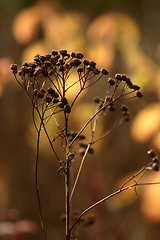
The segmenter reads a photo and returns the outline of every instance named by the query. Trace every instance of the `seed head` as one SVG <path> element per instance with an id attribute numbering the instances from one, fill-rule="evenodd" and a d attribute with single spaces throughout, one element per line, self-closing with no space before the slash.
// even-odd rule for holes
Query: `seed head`
<path id="1" fill-rule="evenodd" d="M 103 69 L 102 67 L 101 72 L 103 75 L 108 75 L 109 72 L 104 68 Z"/>
<path id="2" fill-rule="evenodd" d="M 155 162 L 155 163 L 152 164 L 152 169 L 155 171 L 159 171 L 159 164 Z"/>
<path id="3" fill-rule="evenodd" d="M 40 91 L 37 93 L 38 98 L 43 98 L 44 97 L 44 93 Z"/>
<path id="4" fill-rule="evenodd" d="M 72 58 L 75 58 L 76 57 L 76 53 L 74 52 L 72 52 L 71 55 Z"/>
<path id="5" fill-rule="evenodd" d="M 89 65 L 94 68 L 96 65 L 96 63 L 95 62 L 91 60 L 90 62 L 89 60 Z"/>
<path id="6" fill-rule="evenodd" d="M 100 73 L 100 72 L 96 67 L 95 69 L 94 67 L 93 72 L 95 75 L 99 75 Z"/>
<path id="7" fill-rule="evenodd" d="M 144 97 L 143 96 L 143 95 L 139 90 L 136 94 L 138 98 Z"/>
<path id="8" fill-rule="evenodd" d="M 152 150 L 154 149 L 151 149 L 147 151 L 147 154 L 152 158 L 156 157 L 156 155 L 154 151 Z"/>
<path id="9" fill-rule="evenodd" d="M 137 90 L 141 89 L 140 88 L 138 85 L 134 85 L 133 84 L 132 89 Z"/>
<path id="10" fill-rule="evenodd" d="M 51 95 L 52 97 L 55 92 L 55 90 L 54 89 L 50 87 L 51 88 L 47 88 L 49 89 L 47 90 L 50 95 Z"/>
<path id="11" fill-rule="evenodd" d="M 70 113 L 71 112 L 71 108 L 69 104 L 68 104 L 64 106 L 64 112 L 66 113 Z"/>
<path id="12" fill-rule="evenodd" d="M 86 59 L 84 59 L 83 62 L 83 64 L 87 66 L 88 64 L 89 66 L 89 61 Z"/>
<path id="13" fill-rule="evenodd" d="M 120 74 L 116 74 L 115 77 L 117 80 L 122 80 L 122 75 Z"/>
<path id="14" fill-rule="evenodd" d="M 62 97 L 61 100 L 61 101 L 64 105 L 68 104 L 67 98 L 66 97 Z"/>
<path id="15" fill-rule="evenodd" d="M 84 55 L 82 53 L 78 52 L 76 55 L 76 56 L 78 59 L 82 59 Z"/>
<path id="16" fill-rule="evenodd" d="M 10 70 L 17 70 L 18 67 L 17 64 L 11 64 L 10 68 L 12 69 Z"/>
<path id="17" fill-rule="evenodd" d="M 55 50 L 51 50 L 53 51 L 51 52 L 53 56 L 56 56 L 58 53 L 59 52 Z"/>
<path id="18" fill-rule="evenodd" d="M 126 105 L 121 105 L 121 110 L 125 112 L 129 110 L 128 109 Z"/>
<path id="19" fill-rule="evenodd" d="M 48 96 L 46 98 L 46 102 L 49 103 L 52 101 L 52 97 Z"/>
<path id="20" fill-rule="evenodd" d="M 109 78 L 108 81 L 111 87 L 112 86 L 115 84 L 115 80 L 111 78 Z"/>
<path id="21" fill-rule="evenodd" d="M 66 56 L 67 52 L 67 50 L 60 50 L 60 54 L 63 56 Z"/>

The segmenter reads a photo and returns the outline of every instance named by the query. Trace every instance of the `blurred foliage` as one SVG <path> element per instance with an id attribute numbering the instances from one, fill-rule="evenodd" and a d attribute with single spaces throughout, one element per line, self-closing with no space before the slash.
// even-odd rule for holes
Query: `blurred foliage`
<path id="1" fill-rule="evenodd" d="M 133 172 L 144 164 L 146 158 L 145 153 L 148 147 L 155 147 L 159 152 L 160 142 L 160 107 L 159 103 L 160 95 L 160 48 L 159 17 L 160 4 L 158 0 L 149 1 L 149 0 L 113 1 L 83 1 L 64 0 L 58 1 L 20 1 L 0 1 L 0 27 L 1 31 L 0 48 L 0 104 L 1 112 L 0 147 L 1 159 L 0 166 L 2 170 L 0 181 L 0 208 L 17 208 L 22 218 L 28 218 L 38 222 L 37 204 L 34 192 L 34 160 L 35 140 L 33 127 L 31 119 L 31 110 L 28 102 L 21 91 L 11 78 L 9 67 L 10 63 L 15 61 L 20 62 L 24 60 L 31 61 L 35 53 L 45 54 L 54 49 L 62 49 L 66 48 L 69 52 L 74 51 L 81 51 L 85 53 L 86 58 L 93 59 L 98 63 L 98 67 L 106 67 L 112 76 L 116 72 L 127 73 L 132 79 L 135 84 L 139 84 L 143 88 L 144 98 L 139 105 L 133 100 L 129 106 L 134 121 L 116 131 L 97 147 L 97 154 L 86 162 L 77 193 L 75 195 L 75 205 L 81 210 L 110 192 Z M 138 189 L 139 201 L 133 196 L 134 192 L 125 194 L 105 204 L 95 211 L 96 215 L 96 221 L 93 226 L 85 228 L 80 234 L 80 238 L 91 239 L 134 239 L 149 240 L 158 238 L 159 232 L 155 224 L 160 225 L 159 186 Z M 63 178 L 57 174 L 57 167 L 48 148 L 44 138 L 42 142 L 40 169 L 41 181 L 41 191 L 44 215 L 46 219 L 47 231 L 50 238 L 61 239 L 63 235 L 63 223 L 56 219 L 64 212 L 63 199 Z M 105 82 L 94 88 L 81 98 L 79 109 L 83 114 L 79 115 L 77 107 L 72 125 L 78 129 L 88 116 L 88 109 L 91 104 L 90 100 L 95 94 L 100 96 L 105 86 Z M 103 124 L 107 126 L 110 124 L 110 118 L 106 116 L 99 133 L 103 132 Z M 159 173 L 148 177 L 153 181 L 158 181 Z M 37 235 L 27 239 L 41 239 L 41 233 L 39 230 Z M 82 201 L 84 194 L 86 199 Z"/>

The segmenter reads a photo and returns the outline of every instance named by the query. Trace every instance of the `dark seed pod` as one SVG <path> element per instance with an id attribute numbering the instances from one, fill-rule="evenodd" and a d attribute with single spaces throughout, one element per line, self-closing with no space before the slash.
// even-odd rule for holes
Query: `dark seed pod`
<path id="1" fill-rule="evenodd" d="M 40 55 L 38 54 L 37 53 L 34 57 L 34 61 L 37 62 L 41 61 L 40 60 Z"/>
<path id="2" fill-rule="evenodd" d="M 54 64 L 58 61 L 57 60 L 53 55 L 50 60 L 52 63 L 53 64 Z"/>
<path id="3" fill-rule="evenodd" d="M 18 70 L 17 72 L 17 69 L 13 70 L 12 71 L 13 74 L 17 74 Z"/>
<path id="4" fill-rule="evenodd" d="M 27 61 L 24 61 L 22 64 L 22 66 L 24 66 L 28 67 L 29 65 Z"/>
<path id="5" fill-rule="evenodd" d="M 83 62 L 83 64 L 87 66 L 87 64 L 88 66 L 90 62 L 86 59 L 84 59 Z"/>
<path id="6" fill-rule="evenodd" d="M 81 63 L 82 62 L 78 59 L 75 59 L 74 62 L 75 62 L 75 66 L 79 66 Z"/>
<path id="7" fill-rule="evenodd" d="M 78 66 L 82 63 L 81 62 L 79 59 L 75 59 L 71 61 L 70 64 L 72 66 Z"/>
<path id="8" fill-rule="evenodd" d="M 33 94 L 34 95 L 36 96 L 38 92 L 38 90 L 36 89 L 34 89 Z"/>
<path id="9" fill-rule="evenodd" d="M 118 80 L 122 80 L 122 74 L 119 74 L 119 73 L 115 75 L 115 78 Z"/>
<path id="10" fill-rule="evenodd" d="M 55 58 L 58 60 L 60 58 L 60 54 L 56 54 L 58 55 L 55 55 Z"/>
<path id="11" fill-rule="evenodd" d="M 154 149 L 151 149 L 147 151 L 147 154 L 152 158 L 156 157 L 156 155 L 154 151 L 152 150 Z"/>
<path id="12" fill-rule="evenodd" d="M 50 60 L 51 56 L 51 54 L 46 54 L 46 56 L 45 54 L 46 60 Z"/>
<path id="13" fill-rule="evenodd" d="M 84 140 L 86 138 L 85 135 L 80 135 L 79 134 L 78 139 Z"/>
<path id="14" fill-rule="evenodd" d="M 22 71 L 20 69 L 18 72 L 19 76 L 22 76 Z"/>
<path id="15" fill-rule="evenodd" d="M 129 116 L 124 116 L 124 120 L 128 122 L 130 120 L 130 116 L 128 115 Z"/>
<path id="16" fill-rule="evenodd" d="M 39 56 L 39 57 L 42 62 L 44 62 L 46 60 L 46 56 L 42 55 Z"/>
<path id="17" fill-rule="evenodd" d="M 44 97 L 44 93 L 40 91 L 37 93 L 38 98 L 43 98 Z"/>
<path id="18" fill-rule="evenodd" d="M 115 111 L 116 110 L 114 106 L 113 105 L 109 105 L 108 107 L 109 111 Z"/>
<path id="19" fill-rule="evenodd" d="M 87 67 L 87 71 L 92 71 L 93 69 L 89 64 Z"/>
<path id="20" fill-rule="evenodd" d="M 60 72 L 64 72 L 65 71 L 65 67 L 64 66 L 60 66 L 59 69 Z"/>
<path id="21" fill-rule="evenodd" d="M 71 68 L 70 67 L 70 66 L 67 62 L 65 65 L 66 70 L 67 69 Z"/>
<path id="22" fill-rule="evenodd" d="M 136 94 L 137 97 L 139 98 L 143 97 L 143 95 L 139 90 Z"/>
<path id="23" fill-rule="evenodd" d="M 109 72 L 105 69 L 103 68 L 102 67 L 101 72 L 103 75 L 108 75 Z"/>
<path id="24" fill-rule="evenodd" d="M 86 143 L 81 142 L 79 145 L 79 146 L 83 148 L 87 148 L 88 144 Z"/>
<path id="25" fill-rule="evenodd" d="M 76 57 L 76 53 L 74 52 L 72 52 L 71 55 L 72 58 L 75 58 Z"/>
<path id="26" fill-rule="evenodd" d="M 64 108 L 64 104 L 61 102 L 57 105 L 61 108 Z"/>
<path id="27" fill-rule="evenodd" d="M 53 56 L 57 55 L 58 53 L 59 52 L 55 50 L 51 50 L 53 51 L 51 52 Z"/>
<path id="28" fill-rule="evenodd" d="M 96 62 L 95 62 L 91 60 L 90 62 L 89 60 L 89 65 L 94 68 L 96 66 Z"/>
<path id="29" fill-rule="evenodd" d="M 57 98 L 53 98 L 53 103 L 55 104 L 59 102 L 59 99 Z"/>
<path id="30" fill-rule="evenodd" d="M 159 164 L 155 163 L 152 164 L 152 169 L 155 171 L 159 171 Z"/>
<path id="31" fill-rule="evenodd" d="M 138 85 L 134 85 L 133 84 L 132 89 L 137 90 L 141 89 L 140 88 Z"/>
<path id="32" fill-rule="evenodd" d="M 55 92 L 55 90 L 54 89 L 50 87 L 51 88 L 47 88 L 49 89 L 47 90 L 50 95 L 52 96 Z"/>
<path id="33" fill-rule="evenodd" d="M 39 65 L 35 62 L 31 62 L 28 64 L 31 68 L 35 68 L 34 69 Z M 25 66 L 27 66 L 26 64 Z M 23 64 L 23 66 L 24 66 L 24 65 Z"/>
<path id="34" fill-rule="evenodd" d="M 18 67 L 17 64 L 11 64 L 10 68 L 12 69 L 10 70 L 17 70 Z"/>
<path id="35" fill-rule="evenodd" d="M 129 110 L 128 109 L 126 105 L 121 105 L 121 110 L 125 112 Z"/>
<path id="36" fill-rule="evenodd" d="M 121 80 L 126 81 L 127 81 L 128 77 L 127 79 L 127 76 L 124 74 L 121 75 Z"/>
<path id="37" fill-rule="evenodd" d="M 94 153 L 94 149 L 90 147 L 88 151 L 88 153 L 93 154 Z"/>
<path id="38" fill-rule="evenodd" d="M 64 59 L 59 59 L 59 61 L 58 61 L 60 65 L 64 65 L 65 63 Z"/>
<path id="39" fill-rule="evenodd" d="M 100 72 L 96 67 L 94 70 L 93 68 L 93 72 L 95 75 L 99 75 L 100 73 Z"/>
<path id="40" fill-rule="evenodd" d="M 126 82 L 129 88 L 132 88 L 133 85 L 129 77 L 128 79 L 127 77 Z"/>
<path id="41" fill-rule="evenodd" d="M 64 105 L 68 104 L 68 102 L 66 98 L 67 97 L 63 97 L 62 96 L 61 101 Z"/>
<path id="42" fill-rule="evenodd" d="M 71 112 L 71 108 L 69 104 L 68 104 L 64 106 L 64 112 L 66 113 L 70 113 Z"/>
<path id="43" fill-rule="evenodd" d="M 40 92 L 45 93 L 45 91 L 42 87 L 40 90 Z"/>
<path id="44" fill-rule="evenodd" d="M 155 163 L 159 164 L 159 158 L 157 156 L 152 159 L 153 163 Z"/>
<path id="45" fill-rule="evenodd" d="M 52 94 L 53 99 L 54 98 L 58 98 L 59 96 L 58 92 L 54 92 L 54 94 Z"/>
<path id="46" fill-rule="evenodd" d="M 63 56 L 65 56 L 67 54 L 67 50 L 60 50 L 60 54 Z"/>
<path id="47" fill-rule="evenodd" d="M 46 102 L 49 103 L 52 101 L 52 97 L 48 96 L 46 98 Z"/>
<path id="48" fill-rule="evenodd" d="M 96 97 L 95 97 L 93 99 L 95 103 L 100 103 L 100 98 Z"/>
<path id="49" fill-rule="evenodd" d="M 108 81 L 111 87 L 112 86 L 115 84 L 115 80 L 111 78 L 109 78 Z"/>
<path id="50" fill-rule="evenodd" d="M 84 55 L 82 53 L 78 52 L 76 55 L 76 56 L 78 59 L 82 59 Z"/>
<path id="51" fill-rule="evenodd" d="M 64 60 L 66 60 L 70 58 L 70 54 L 67 53 L 64 57 Z"/>
<path id="52" fill-rule="evenodd" d="M 47 68 L 51 66 L 53 64 L 49 61 L 44 61 L 45 67 Z"/>

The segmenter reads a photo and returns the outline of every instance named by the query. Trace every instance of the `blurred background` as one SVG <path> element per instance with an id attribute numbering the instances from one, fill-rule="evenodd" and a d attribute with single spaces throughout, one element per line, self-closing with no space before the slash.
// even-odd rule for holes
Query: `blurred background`
<path id="1" fill-rule="evenodd" d="M 94 155 L 89 157 L 85 164 L 74 198 L 74 207 L 76 212 L 80 212 L 90 205 L 118 188 L 122 182 L 143 166 L 146 162 L 148 148 L 154 148 L 158 153 L 160 145 L 160 34 L 159 26 L 160 18 L 160 2 L 156 0 L 98 0 L 83 0 L 79 1 L 67 0 L 50 1 L 28 0 L 0 0 L 0 107 L 1 111 L 0 126 L 0 239 L 12 239 L 16 240 L 23 239 L 42 239 L 42 233 L 40 228 L 36 196 L 34 186 L 34 165 L 36 142 L 36 133 L 32 123 L 30 103 L 23 92 L 13 78 L 9 67 L 12 62 L 20 65 L 23 61 L 32 61 L 34 54 L 45 54 L 53 50 L 66 49 L 70 52 L 75 51 L 83 52 L 86 58 L 95 60 L 99 68 L 106 67 L 112 76 L 117 72 L 126 74 L 132 79 L 134 83 L 140 85 L 144 96 L 142 100 L 129 101 L 129 108 L 132 116 L 132 120 L 108 136 L 103 143 L 98 144 Z M 77 228 L 78 239 L 95 240 L 145 240 L 158 239 L 160 235 L 160 187 L 151 186 L 138 189 L 138 196 L 131 190 L 112 199 L 90 213 L 95 216 L 95 222 L 91 225 L 86 224 Z M 64 239 L 64 222 L 60 220 L 64 212 L 64 181 L 63 176 L 57 174 L 58 167 L 46 141 L 42 138 L 40 165 L 40 192 L 48 239 Z M 79 103 L 79 109 L 83 109 L 84 114 L 77 119 L 78 109 L 73 118 L 73 128 L 78 130 L 80 125 L 88 119 L 88 110 L 94 95 L 102 97 L 104 84 L 97 87 L 93 87 L 92 92 L 83 97 Z M 160 181 L 160 174 L 155 172 L 147 175 L 146 181 Z M 106 116 L 102 128 L 109 126 L 111 118 Z"/>

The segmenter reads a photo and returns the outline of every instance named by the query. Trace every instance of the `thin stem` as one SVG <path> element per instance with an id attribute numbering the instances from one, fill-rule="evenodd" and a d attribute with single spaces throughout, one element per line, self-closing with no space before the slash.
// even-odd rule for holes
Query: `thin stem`
<path id="1" fill-rule="evenodd" d="M 102 199 L 89 207 L 81 213 L 77 219 L 75 221 L 72 226 L 70 230 L 70 235 L 71 233 L 73 230 L 73 229 L 77 223 L 81 218 L 81 217 L 89 211 L 105 201 L 115 196 L 120 193 L 129 189 L 134 188 L 138 186 L 155 185 L 160 184 L 160 182 L 150 183 L 136 183 L 138 182 L 135 183 L 131 185 L 118 190 Z"/>
<path id="2" fill-rule="evenodd" d="M 85 129 L 92 120 L 102 111 L 108 106 L 112 103 L 116 101 L 120 96 L 118 96 L 118 97 L 114 99 L 110 102 L 108 104 L 108 102 L 94 114 L 92 116 L 84 125 L 74 138 L 70 143 L 69 146 L 70 148 L 75 141 Z"/>
<path id="3" fill-rule="evenodd" d="M 107 136 L 114 130 L 122 125 L 122 119 L 121 119 L 118 125 L 113 127 L 108 131 L 100 137 L 94 141 L 93 140 L 92 145 L 101 140 L 105 137 Z"/>
<path id="4" fill-rule="evenodd" d="M 36 108 L 38 114 L 42 122 L 43 128 L 47 137 L 48 140 L 53 152 L 54 152 L 55 155 L 58 161 L 60 162 L 60 160 L 54 148 L 51 140 L 47 131 L 44 123 L 42 118 L 41 117 L 40 113 L 38 108 Z"/>
<path id="5" fill-rule="evenodd" d="M 40 135 L 42 122 L 41 121 L 40 126 L 38 131 L 37 144 L 36 157 L 35 172 L 35 183 L 37 198 L 38 204 L 39 214 L 41 226 L 44 236 L 45 240 L 47 240 L 47 237 L 45 229 L 43 217 L 42 213 L 42 209 L 40 199 L 39 189 L 38 182 L 38 175 L 39 159 L 39 151 L 40 139 Z"/>
<path id="6" fill-rule="evenodd" d="M 98 118 L 98 116 L 95 120 L 94 125 L 93 127 L 90 141 L 87 147 L 81 162 L 76 178 L 72 189 L 69 202 L 71 203 L 74 192 L 79 178 L 82 168 L 88 152 L 92 143 L 94 136 L 97 124 Z"/>

